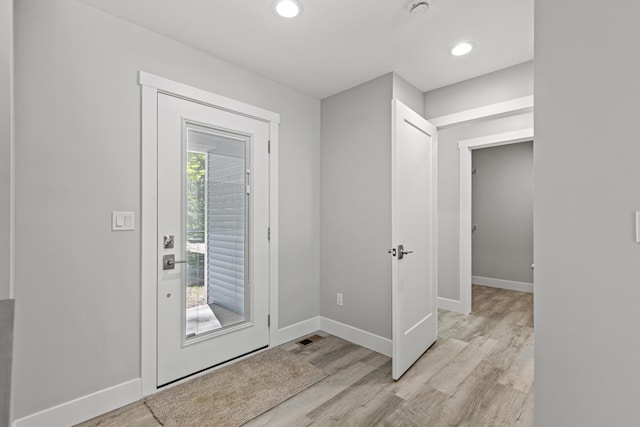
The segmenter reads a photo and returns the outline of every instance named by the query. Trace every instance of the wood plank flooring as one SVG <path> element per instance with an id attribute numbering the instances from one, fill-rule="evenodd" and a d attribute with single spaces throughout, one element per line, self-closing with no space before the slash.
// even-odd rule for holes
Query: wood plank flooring
<path id="1" fill-rule="evenodd" d="M 295 343 L 285 343 L 282 347 L 326 372 L 328 377 L 246 424 L 251 427 L 264 426 L 457 426 L 533 426 L 533 294 L 473 285 L 473 314 L 466 316 L 443 310 L 439 311 L 439 339 L 398 382 L 391 379 L 391 359 L 333 336 L 328 337 L 303 347 Z M 114 426 L 149 427 L 160 425 L 142 402 L 138 402 L 82 424 L 83 427 L 96 426 L 109 427 Z"/>

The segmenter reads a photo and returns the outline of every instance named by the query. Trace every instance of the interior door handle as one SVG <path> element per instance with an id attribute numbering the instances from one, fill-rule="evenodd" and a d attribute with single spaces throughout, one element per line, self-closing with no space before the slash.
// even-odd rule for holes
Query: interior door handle
<path id="1" fill-rule="evenodd" d="M 413 253 L 413 251 L 405 251 L 403 245 L 399 245 L 398 248 L 398 258 L 399 260 L 404 258 L 405 255 Z"/>
<path id="2" fill-rule="evenodd" d="M 171 254 L 167 255 L 163 255 L 163 270 L 171 270 L 175 269 L 175 264 L 183 263 L 187 263 L 187 261 L 176 261 L 175 259 L 175 255 Z"/>

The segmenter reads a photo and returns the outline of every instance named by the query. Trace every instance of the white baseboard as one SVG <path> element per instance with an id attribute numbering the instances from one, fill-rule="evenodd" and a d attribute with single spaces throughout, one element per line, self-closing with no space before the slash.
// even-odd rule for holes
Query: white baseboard
<path id="1" fill-rule="evenodd" d="M 509 290 L 525 292 L 532 293 L 534 292 L 534 285 L 531 283 L 511 281 L 504 280 L 477 276 L 472 276 L 472 282 L 473 284 L 497 288 Z"/>
<path id="2" fill-rule="evenodd" d="M 464 313 L 462 309 L 462 305 L 461 301 L 438 297 L 438 308 L 446 310 L 465 314 Z"/>
<path id="3" fill-rule="evenodd" d="M 391 357 L 392 353 L 392 341 L 388 339 L 362 330 L 324 317 L 320 317 L 320 330 L 364 347 L 382 354 Z"/>
<path id="4" fill-rule="evenodd" d="M 141 399 L 141 380 L 138 378 L 91 394 L 53 407 L 19 419 L 13 422 L 13 427 L 66 427 L 77 424 L 108 412 L 134 402 Z"/>
<path id="5" fill-rule="evenodd" d="M 318 316 L 291 325 L 278 330 L 278 342 L 274 345 L 278 345 L 295 340 L 320 330 L 320 317 Z"/>
<path id="6" fill-rule="evenodd" d="M 324 317 L 318 316 L 283 328 L 278 331 L 278 343 L 277 345 L 296 340 L 310 334 L 318 331 L 322 331 L 372 350 L 391 357 L 392 351 L 392 341 L 388 339 Z"/>

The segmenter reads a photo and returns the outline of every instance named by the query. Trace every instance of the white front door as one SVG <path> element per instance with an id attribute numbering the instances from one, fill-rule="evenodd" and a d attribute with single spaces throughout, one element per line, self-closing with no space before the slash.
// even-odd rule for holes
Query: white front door
<path id="1" fill-rule="evenodd" d="M 161 386 L 208 368 L 267 346 L 269 342 L 269 242 L 267 232 L 269 225 L 269 123 L 231 112 L 164 94 L 158 94 L 158 208 L 157 353 L 157 386 Z"/>
<path id="2" fill-rule="evenodd" d="M 392 176 L 392 247 L 395 252 L 392 267 L 392 348 L 392 377 L 398 380 L 411 366 L 437 339 L 437 295 L 436 230 L 436 131 L 435 127 L 399 101 L 393 100 Z"/>

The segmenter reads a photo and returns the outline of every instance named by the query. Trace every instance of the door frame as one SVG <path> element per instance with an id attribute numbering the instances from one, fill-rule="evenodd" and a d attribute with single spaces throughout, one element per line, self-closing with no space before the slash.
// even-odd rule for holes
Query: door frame
<path id="1" fill-rule="evenodd" d="M 279 114 L 139 70 L 138 83 L 141 87 L 141 147 L 141 259 L 141 378 L 142 398 L 158 391 L 156 380 L 157 360 L 157 231 L 157 161 L 158 157 L 157 134 L 157 103 L 158 93 L 163 93 L 265 122 L 269 123 L 270 154 L 269 159 L 269 212 L 270 234 L 269 263 L 269 311 L 270 315 L 269 336 L 269 347 L 277 344 L 278 320 L 278 128 L 280 120 Z"/>
<path id="2" fill-rule="evenodd" d="M 515 131 L 458 141 L 459 159 L 459 238 L 460 304 L 463 314 L 471 314 L 472 306 L 472 151 L 478 149 L 512 144 L 534 140 L 534 128 L 528 128 Z"/>
<path id="3" fill-rule="evenodd" d="M 479 107 L 427 119 L 439 131 L 446 129 L 486 120 L 533 112 L 534 102 L 534 95 L 529 95 Z M 471 313 L 471 300 L 470 296 L 471 288 L 471 275 L 468 284 L 463 285 L 463 280 L 466 282 L 467 272 L 462 270 L 463 246 L 461 243 L 459 249 L 459 272 L 460 276 L 459 283 L 460 301 L 438 297 L 438 307 L 447 310 L 467 314 Z M 463 191 L 462 186 L 463 179 L 460 176 L 459 187 L 460 200 Z M 466 295 L 467 301 L 466 305 L 461 301 L 468 288 L 468 292 Z M 470 260 L 471 248 L 469 245 L 467 255 Z M 471 221 L 469 227 L 464 230 L 470 231 Z M 459 230 L 462 230 L 463 225 L 459 225 Z M 462 235 L 459 235 L 460 242 L 462 242 Z M 467 270 L 471 271 L 470 263 Z M 462 164 L 463 163 L 459 163 L 459 169 Z M 463 274 L 466 279 L 462 279 Z"/>

